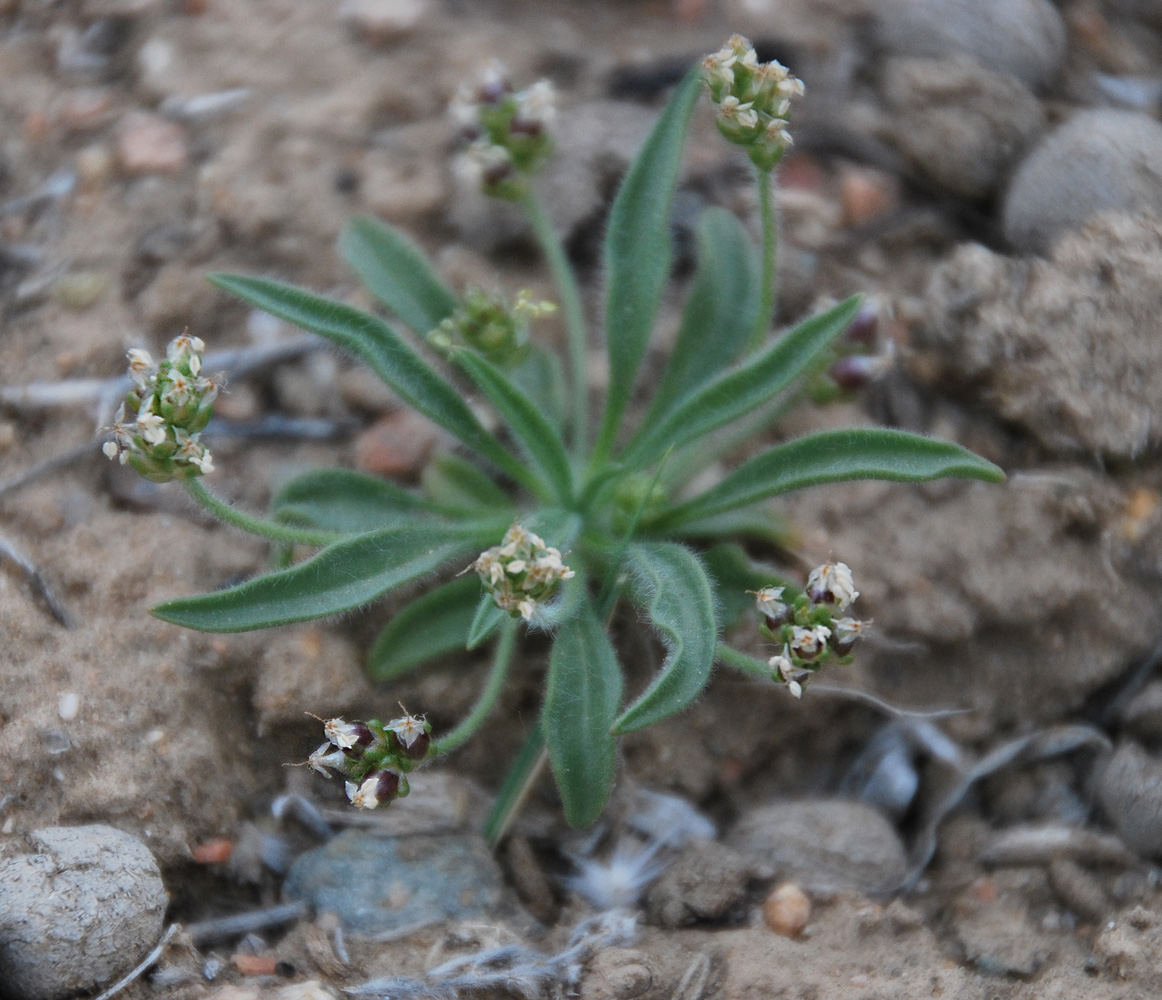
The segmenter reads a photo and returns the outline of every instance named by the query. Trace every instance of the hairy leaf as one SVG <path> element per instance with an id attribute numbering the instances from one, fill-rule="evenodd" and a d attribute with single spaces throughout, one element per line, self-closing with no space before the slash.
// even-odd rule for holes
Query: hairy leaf
<path id="1" fill-rule="evenodd" d="M 328 299 L 289 285 L 265 279 L 237 275 L 215 274 L 209 277 L 213 283 L 268 313 L 325 338 L 361 358 L 405 401 L 519 482 L 529 487 L 534 481 L 522 464 L 504 449 L 496 439 L 483 428 L 460 393 L 425 362 L 382 320 L 338 301 Z"/>
<path id="2" fill-rule="evenodd" d="M 274 496 L 271 506 L 272 512 L 279 520 L 298 525 L 346 533 L 361 533 L 421 520 L 434 513 L 434 509 L 421 497 L 390 482 L 346 469 L 316 469 L 300 475 L 286 483 Z"/>
<path id="3" fill-rule="evenodd" d="M 1005 475 L 998 467 L 961 446 L 891 429 L 851 429 L 811 435 L 774 448 L 745 463 L 716 486 L 658 519 L 656 527 L 666 530 L 688 522 L 717 515 L 752 504 L 778 494 L 823 483 L 862 479 L 916 482 L 946 477 L 972 478 L 999 483 Z"/>
<path id="4" fill-rule="evenodd" d="M 438 276 L 420 249 L 399 231 L 367 216 L 359 216 L 349 221 L 340 236 L 338 249 L 370 290 L 418 336 L 423 337 L 453 313 L 459 304 L 457 298 Z"/>
<path id="5" fill-rule="evenodd" d="M 610 450 L 642 362 L 670 268 L 672 253 L 670 217 L 690 115 L 702 87 L 700 74 L 692 71 L 676 90 L 627 173 L 611 209 L 604 248 L 604 268 L 607 280 L 605 327 L 610 368 L 610 381 L 599 447 Z"/>
<path id="6" fill-rule="evenodd" d="M 156 617 L 174 624 L 209 632 L 238 632 L 311 619 L 347 611 L 370 602 L 394 588 L 428 574 L 457 556 L 477 549 L 498 530 L 496 523 L 474 523 L 385 529 L 356 536 L 334 543 L 310 558 L 287 569 L 265 575 L 230 588 L 203 595 L 166 602 L 151 610 Z"/>
<path id="7" fill-rule="evenodd" d="M 566 423 L 566 407 L 567 391 L 565 377 L 560 358 L 556 353 L 537 344 L 530 344 L 528 348 L 528 353 L 520 363 L 509 371 L 512 381 L 538 408 L 544 417 L 559 434 L 563 434 Z"/>
<path id="8" fill-rule="evenodd" d="M 560 626 L 551 652 L 542 721 L 549 758 L 563 802 L 566 819 L 574 827 L 588 826 L 598 818 L 612 789 L 616 762 L 615 740 L 611 732 L 621 698 L 622 677 L 614 649 L 585 589 L 582 573 L 571 584 L 566 600 L 576 605 L 574 614 Z"/>
<path id="9" fill-rule="evenodd" d="M 531 401 L 516 387 L 502 371 L 480 355 L 470 350 L 455 350 L 454 358 L 478 387 L 485 393 L 509 426 L 522 448 L 549 485 L 554 496 L 559 502 L 568 503 L 572 498 L 572 472 L 564 444 L 559 435 Z"/>
<path id="10" fill-rule="evenodd" d="M 479 513 L 493 511 L 510 511 L 515 509 L 512 499 L 477 465 L 459 456 L 446 452 L 440 452 L 429 461 L 422 474 L 423 490 L 435 506 L 451 512 Z"/>
<path id="11" fill-rule="evenodd" d="M 489 639 L 506 617 L 507 613 L 498 606 L 491 594 L 486 591 L 479 596 L 464 644 L 468 651 L 474 650 Z M 473 579 L 479 582 L 479 577 L 474 575 Z"/>
<path id="12" fill-rule="evenodd" d="M 821 314 L 808 319 L 784 335 L 770 347 L 734 370 L 719 375 L 677 406 L 662 421 L 641 429 L 622 457 L 626 465 L 648 465 L 670 446 L 680 446 L 744 416 L 773 398 L 809 369 L 814 361 L 847 326 L 859 310 L 861 299 L 855 296 Z"/>
<path id="13" fill-rule="evenodd" d="M 481 589 L 479 579 L 474 575 L 459 577 L 420 597 L 399 611 L 379 634 L 368 655 L 368 674 L 373 681 L 387 681 L 402 675 L 428 660 L 464 648 L 475 616 Z"/>
<path id="14" fill-rule="evenodd" d="M 698 226 L 698 266 L 684 312 L 676 343 L 649 411 L 641 425 L 647 427 L 659 421 L 685 398 L 735 360 L 745 347 L 755 322 L 758 306 L 759 280 L 756 256 L 745 230 L 736 217 L 724 209 L 713 207 L 703 213 Z"/>
<path id="15" fill-rule="evenodd" d="M 685 708 L 701 693 L 708 681 L 713 664 L 718 631 L 712 588 L 700 560 L 686 548 L 672 543 L 633 544 L 627 551 L 626 562 L 631 574 L 629 595 L 632 602 L 646 612 L 667 650 L 667 656 L 656 678 L 647 689 L 615 722 L 614 733 L 626 733 L 651 725 Z"/>

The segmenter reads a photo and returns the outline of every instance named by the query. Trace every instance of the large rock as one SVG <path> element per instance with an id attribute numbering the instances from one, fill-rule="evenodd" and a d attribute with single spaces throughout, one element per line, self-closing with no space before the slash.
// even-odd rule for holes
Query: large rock
<path id="1" fill-rule="evenodd" d="M 347 930 L 371 936 L 445 919 L 465 919 L 493 914 L 504 901 L 502 874 L 481 838 L 466 835 L 390 837 L 354 828 L 338 835 L 324 846 L 304 853 L 294 864 L 283 887 L 288 899 L 306 901 L 314 911 L 335 913 Z"/>
<path id="2" fill-rule="evenodd" d="M 1162 211 L 1162 125 L 1144 113 L 1109 109 L 1082 111 L 1046 136 L 1016 171 L 1006 196 L 1002 214 L 1005 237 L 1020 252 L 1046 255 L 1063 234 L 1078 227 L 1099 213 L 1113 211 Z"/>
<path id="3" fill-rule="evenodd" d="M 990 69 L 1013 75 L 1031 87 L 1038 88 L 1050 82 L 1058 73 L 1066 48 L 1066 33 L 1061 17 L 1050 0 L 870 0 L 869 5 L 875 19 L 875 36 L 880 45 L 896 55 L 942 58 L 960 53 L 974 56 Z"/>
<path id="4" fill-rule="evenodd" d="M 875 894 L 891 893 L 905 877 L 905 851 L 894 829 L 879 812 L 863 804 L 842 800 L 812 800 L 771 804 L 748 812 L 731 832 L 727 842 L 759 866 L 773 866 L 779 879 L 795 881 L 806 889 L 821 892 L 853 891 Z"/>
<path id="5" fill-rule="evenodd" d="M 949 192 L 968 199 L 985 199 L 1006 181 L 1011 168 L 1046 125 L 1040 102 L 1016 76 L 988 70 L 974 58 L 962 55 L 946 59 L 918 58 L 893 58 L 884 62 L 881 90 L 891 117 L 888 138 L 920 172 Z"/>
<path id="6" fill-rule="evenodd" d="M 168 900 L 157 865 L 150 851 L 135 837 L 107 825 L 45 828 L 28 835 L 28 845 L 35 853 L 8 852 L 8 858 L 0 857 L 0 994 L 7 1000 L 52 1000 L 109 983 L 132 968 L 157 941 Z"/>
<path id="7" fill-rule="evenodd" d="M 926 316 L 919 342 L 931 348 L 949 378 L 974 387 L 1007 420 L 1026 428 L 1050 451 L 1133 459 L 1162 440 L 1162 342 L 1157 305 L 1162 299 L 1162 217 L 1104 216 L 1059 244 L 1051 260 L 1013 260 L 976 245 L 962 246 L 931 278 L 926 297 Z M 1162 162 L 1162 127 L 1160 131 L 1159 166 Z"/>

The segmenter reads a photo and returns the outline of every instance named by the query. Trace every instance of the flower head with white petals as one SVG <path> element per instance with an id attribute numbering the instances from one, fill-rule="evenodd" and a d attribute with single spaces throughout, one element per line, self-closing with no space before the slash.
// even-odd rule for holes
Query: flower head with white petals
<path id="1" fill-rule="evenodd" d="M 565 563 L 559 550 L 546 544 L 540 536 L 515 523 L 506 533 L 500 544 L 482 553 L 467 569 L 476 571 L 498 607 L 527 621 L 535 621 L 545 603 L 552 597 L 560 581 L 571 579 L 575 574 Z"/>

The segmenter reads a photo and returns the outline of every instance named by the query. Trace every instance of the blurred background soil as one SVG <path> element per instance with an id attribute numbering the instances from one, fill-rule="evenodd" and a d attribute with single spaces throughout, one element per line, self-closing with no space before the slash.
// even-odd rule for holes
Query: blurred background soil
<path id="1" fill-rule="evenodd" d="M 186 326 L 214 350 L 294 344 L 299 335 L 210 287 L 206 272 L 239 269 L 372 306 L 333 246 L 347 218 L 369 212 L 407 231 L 458 290 L 472 283 L 555 296 L 520 218 L 466 189 L 452 169 L 448 99 L 487 58 L 501 58 L 520 85 L 548 76 L 560 94 L 556 157 L 539 184 L 582 275 L 590 316 L 601 308 L 600 237 L 616 183 L 684 67 L 738 30 L 806 81 L 780 183 L 780 326 L 856 291 L 871 296 L 867 320 L 892 367 L 847 401 L 797 411 L 756 442 L 851 424 L 887 424 L 960 442 L 1004 467 L 1009 482 L 827 486 L 780 501 L 789 544 L 751 552 L 793 576 L 830 557 L 850 564 L 875 631 L 855 660 L 824 679 L 905 707 L 968 709 L 938 721 L 896 716 L 866 702 L 810 690 L 805 698 L 722 670 L 693 709 L 625 742 L 621 788 L 600 844 L 569 839 L 544 783 L 501 855 L 508 901 L 457 930 L 438 925 L 335 955 L 325 917 L 301 921 L 287 936 L 177 947 L 122 997 L 313 998 L 388 972 L 418 975 L 456 951 L 513 937 L 551 951 L 592 903 L 564 883 L 569 853 L 601 855 L 633 818 L 641 788 L 678 796 L 717 825 L 719 840 L 691 842 L 649 891 L 637 938 L 589 959 L 577 987 L 583 997 L 1124 997 L 1152 995 L 1162 981 L 1162 904 L 1155 861 L 1162 856 L 1162 530 L 1162 13 L 1138 0 L 0 0 L 0 534 L 11 551 L 0 568 L 0 859 L 44 852 L 33 831 L 101 823 L 141 838 L 159 862 L 173 920 L 188 923 L 277 903 L 285 870 L 311 838 L 271 818 L 271 801 L 290 791 L 339 810 L 342 791 L 293 768 L 322 738 L 307 713 L 386 717 L 399 701 L 445 728 L 472 704 L 488 664 L 474 653 L 387 687 L 366 682 L 360 662 L 393 603 L 335 621 L 244 636 L 197 635 L 151 619 L 153 603 L 239 581 L 268 565 L 265 547 L 195 513 L 175 486 L 150 486 L 84 445 L 107 415 L 78 381 L 121 375 L 127 347 L 159 349 Z M 342 465 L 412 481 L 449 441 L 337 353 L 289 348 L 283 360 L 232 380 L 217 409 L 214 487 L 259 511 L 280 482 L 311 465 Z M 423 811 L 424 789 L 465 830 L 498 784 L 538 706 L 543 651 L 531 644 L 495 717 L 464 751 L 413 780 L 413 795 L 390 812 Z M 694 226 L 704 206 L 725 205 L 755 229 L 757 209 L 746 161 L 716 135 L 709 106 L 696 114 L 673 221 L 679 261 L 646 366 L 660 371 L 691 274 Z M 810 920 L 786 937 L 762 900 L 787 880 L 810 897 Z M 658 654 L 648 637 L 626 634 L 631 682 L 643 684 Z M 19 477 L 52 455 L 71 455 L 51 475 Z M 594 348 L 591 382 L 606 380 L 605 354 Z M 736 642 L 761 653 L 762 639 L 743 625 Z M 745 449 L 703 473 L 707 482 L 746 455 Z M 920 879 L 903 899 L 891 898 L 907 874 Z M 73 387 L 49 394 L 22 389 L 33 382 Z M 133 962 L 156 940 L 125 942 Z M 61 991 L 95 985 L 62 973 Z"/>

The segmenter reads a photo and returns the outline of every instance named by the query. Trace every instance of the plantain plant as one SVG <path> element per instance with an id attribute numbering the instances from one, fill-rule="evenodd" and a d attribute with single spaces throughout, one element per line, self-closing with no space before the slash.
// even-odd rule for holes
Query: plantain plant
<path id="1" fill-rule="evenodd" d="M 477 729 L 497 700 L 522 632 L 545 632 L 551 641 L 541 713 L 511 769 L 489 828 L 495 839 L 546 756 L 570 824 L 583 827 L 598 818 L 614 784 L 617 738 L 685 710 L 704 690 L 716 660 L 785 683 L 795 695 L 823 661 L 848 655 L 862 623 L 839 616 L 856 596 L 849 569 L 840 563 L 819 568 L 804 589 L 766 577 L 735 543 L 744 536 L 775 537 L 779 531 L 766 501 L 789 491 L 857 478 L 917 482 L 950 476 L 999 481 L 999 468 L 957 445 L 888 429 L 854 429 L 809 435 L 759 452 L 704 490 L 688 485 L 709 461 L 764 426 L 818 367 L 861 308 L 855 296 L 772 337 L 775 278 L 774 169 L 791 139 L 786 130 L 789 103 L 803 87 L 782 65 L 759 62 L 748 42 L 736 36 L 680 82 L 623 180 L 611 211 L 604 243 L 604 309 L 600 332 L 609 365 L 609 384 L 599 401 L 587 385 L 589 338 L 576 278 L 529 179 L 550 153 L 553 100 L 547 83 L 515 93 L 497 67 L 458 96 L 453 113 L 469 146 L 461 161 L 486 193 L 523 206 L 556 282 L 567 336 L 567 364 L 529 335 L 531 321 L 554 307 L 474 289 L 459 297 L 404 235 L 368 217 L 352 221 L 341 236 L 339 249 L 391 318 L 266 278 L 218 273 L 210 281 L 261 310 L 326 339 L 367 364 L 400 398 L 459 441 L 459 451 L 436 457 L 418 491 L 342 468 L 307 472 L 279 489 L 267 519 L 244 514 L 209 491 L 200 477 L 214 466 L 200 439 L 217 386 L 201 374 L 198 338 L 180 337 L 159 365 L 141 351 L 130 352 L 134 385 L 105 450 L 155 480 L 179 479 L 196 500 L 227 523 L 269 539 L 284 553 L 283 567 L 227 589 L 162 603 L 152 613 L 169 623 L 210 632 L 246 631 L 340 614 L 419 581 L 437 582 L 395 613 L 370 650 L 368 669 L 376 681 L 396 678 L 454 650 L 492 645 L 492 668 L 477 704 L 460 726 L 439 737 L 412 715 L 385 723 L 330 721 L 313 766 L 347 776 L 351 801 L 372 808 L 407 792 L 404 774 L 420 759 L 459 747 Z M 698 226 L 697 267 L 673 349 L 658 377 L 643 378 L 642 367 L 672 263 L 670 216 L 690 117 L 702 92 L 709 91 L 723 137 L 744 147 L 756 169 L 764 240 L 757 250 L 734 215 L 712 207 Z M 623 608 L 650 623 L 667 652 L 654 680 L 628 698 L 610 622 Z M 766 634 L 781 646 L 767 663 L 722 644 L 723 615 L 733 614 L 746 587 L 755 587 Z"/>

